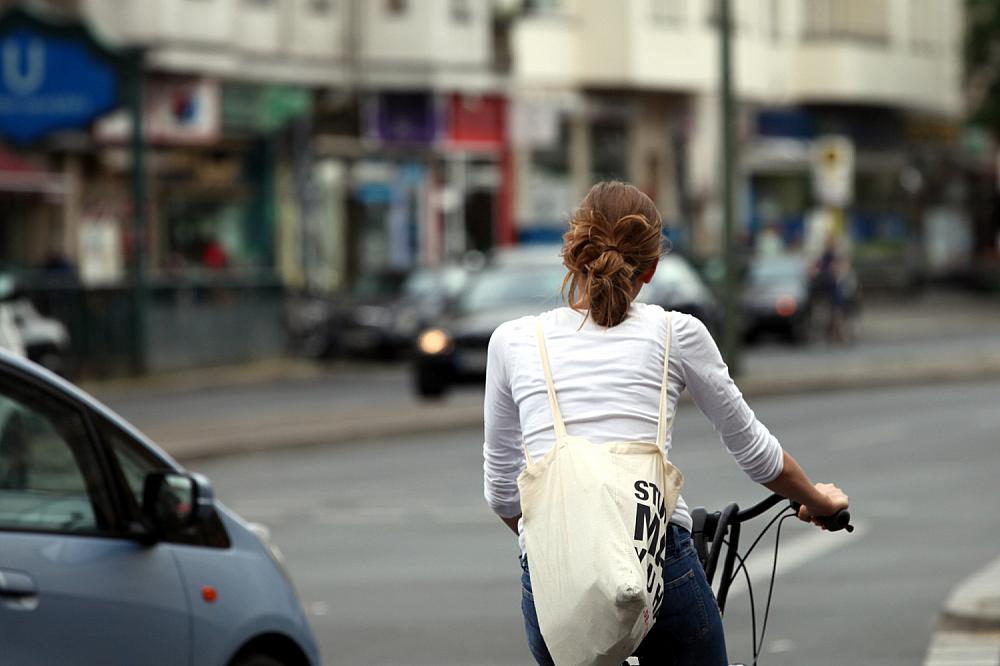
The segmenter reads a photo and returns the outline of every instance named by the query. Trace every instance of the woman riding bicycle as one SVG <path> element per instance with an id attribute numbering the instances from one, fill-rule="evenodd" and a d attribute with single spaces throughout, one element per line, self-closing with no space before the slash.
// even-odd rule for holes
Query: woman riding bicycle
<path id="1" fill-rule="evenodd" d="M 652 200 L 632 185 L 605 181 L 593 186 L 571 219 L 562 251 L 569 305 L 538 315 L 548 346 L 549 364 L 567 429 L 595 443 L 634 440 L 652 441 L 657 430 L 667 328 L 670 324 L 673 344 L 667 360 L 667 409 L 672 418 L 684 388 L 715 427 L 724 445 L 751 479 L 784 496 L 801 503 L 800 519 L 830 515 L 848 506 L 848 497 L 833 484 L 812 484 L 799 466 L 751 411 L 732 379 L 707 328 L 692 316 L 674 312 L 668 319 L 661 307 L 633 302 L 643 285 L 651 281 L 662 251 L 662 220 Z M 525 453 L 537 460 L 552 448 L 556 439 L 533 316 L 505 322 L 493 333 L 489 345 L 485 400 L 484 486 L 487 503 L 519 537 L 522 570 L 522 610 L 529 647 L 539 665 L 554 666 L 539 627 L 530 577 L 531 552 L 526 552 L 517 479 L 526 463 Z M 655 663 L 707 666 L 728 664 L 721 616 L 690 539 L 691 518 L 683 499 L 678 499 L 667 528 L 663 581 L 668 594 L 638 652 Z"/>

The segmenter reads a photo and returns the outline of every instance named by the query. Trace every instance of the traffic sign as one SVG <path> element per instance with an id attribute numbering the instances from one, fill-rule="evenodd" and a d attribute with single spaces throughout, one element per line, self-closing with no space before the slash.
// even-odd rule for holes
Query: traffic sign
<path id="1" fill-rule="evenodd" d="M 847 137 L 836 135 L 819 136 L 814 143 L 812 153 L 813 190 L 818 202 L 822 205 L 839 208 L 849 205 L 853 199 L 855 152 L 853 142 Z"/>
<path id="2" fill-rule="evenodd" d="M 117 107 L 120 102 L 119 67 L 123 60 L 118 54 L 103 45 L 83 25 L 52 22 L 22 8 L 15 8 L 0 17 L 0 136 L 18 144 L 30 143 L 58 130 L 87 127 L 93 120 Z"/>

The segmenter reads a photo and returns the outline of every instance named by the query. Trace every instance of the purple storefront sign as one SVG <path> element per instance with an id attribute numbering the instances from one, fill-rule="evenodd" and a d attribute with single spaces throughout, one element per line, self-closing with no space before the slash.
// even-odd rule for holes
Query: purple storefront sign
<path id="1" fill-rule="evenodd" d="M 370 102 L 366 116 L 366 133 L 369 137 L 385 143 L 430 145 L 437 139 L 439 125 L 438 111 L 434 96 L 428 93 L 408 93 L 383 93 L 373 98 Z"/>

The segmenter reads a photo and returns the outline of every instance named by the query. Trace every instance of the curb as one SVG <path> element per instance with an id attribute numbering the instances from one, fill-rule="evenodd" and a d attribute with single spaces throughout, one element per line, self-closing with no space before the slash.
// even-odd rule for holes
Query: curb
<path id="1" fill-rule="evenodd" d="M 946 601 L 942 613 L 942 623 L 948 627 L 959 628 L 970 631 L 993 631 L 1000 630 L 1000 558 L 997 558 L 983 569 L 966 579 L 953 590 Z"/>
<path id="2" fill-rule="evenodd" d="M 321 422 L 301 422 L 262 427 L 235 435 L 226 432 L 208 436 L 173 440 L 150 430 L 147 434 L 172 456 L 184 463 L 252 452 L 283 450 L 335 444 L 347 444 L 409 435 L 448 431 L 481 425 L 483 417 L 482 399 L 478 396 L 471 400 L 422 406 L 408 405 L 385 407 L 369 410 L 355 410 L 348 414 L 328 413 Z"/>

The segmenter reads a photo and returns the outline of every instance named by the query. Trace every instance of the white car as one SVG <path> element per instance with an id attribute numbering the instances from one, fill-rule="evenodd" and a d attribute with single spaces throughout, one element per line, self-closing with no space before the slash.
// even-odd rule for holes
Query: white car
<path id="1" fill-rule="evenodd" d="M 4 309 L 8 310 L 18 331 L 23 347 L 23 355 L 51 370 L 60 374 L 65 374 L 67 357 L 69 352 L 70 338 L 65 325 L 56 319 L 42 315 L 28 298 L 21 298 L 3 303 Z"/>
<path id="2" fill-rule="evenodd" d="M 21 357 L 26 357 L 26 352 L 23 340 L 16 324 L 13 309 L 7 304 L 0 302 L 0 348 L 4 349 L 12 353 Z"/>

